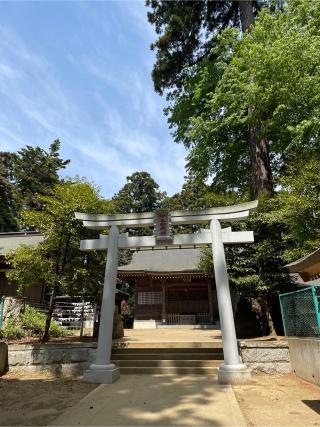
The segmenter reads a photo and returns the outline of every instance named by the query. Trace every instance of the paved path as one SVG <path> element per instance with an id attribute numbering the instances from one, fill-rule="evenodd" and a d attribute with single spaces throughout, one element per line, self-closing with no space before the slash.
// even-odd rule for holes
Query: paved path
<path id="1" fill-rule="evenodd" d="M 56 426 L 187 426 L 246 426 L 246 424 L 231 386 L 225 386 L 219 385 L 214 377 L 189 376 L 123 375 L 117 382 L 111 385 L 100 385 L 76 405 L 69 409 L 50 424 Z"/>

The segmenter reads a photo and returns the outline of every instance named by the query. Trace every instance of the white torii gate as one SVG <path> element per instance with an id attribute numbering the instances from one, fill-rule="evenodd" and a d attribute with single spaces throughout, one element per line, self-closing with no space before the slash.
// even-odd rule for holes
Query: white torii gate
<path id="1" fill-rule="evenodd" d="M 115 299 L 119 248 L 148 248 L 161 247 L 165 250 L 169 247 L 204 246 L 212 244 L 213 259 L 224 355 L 224 362 L 218 369 L 218 383 L 229 384 L 247 382 L 250 378 L 250 370 L 242 363 L 239 357 L 233 314 L 224 248 L 224 244 L 250 243 L 254 242 L 253 231 L 244 231 L 232 232 L 231 227 L 222 229 L 219 221 L 226 222 L 232 222 L 246 218 L 258 206 L 258 200 L 232 206 L 221 207 L 198 211 L 173 211 L 169 213 L 165 211 L 111 215 L 79 213 L 75 213 L 76 218 L 83 221 L 83 225 L 89 229 L 101 230 L 111 227 L 108 235 L 100 235 L 99 239 L 81 240 L 80 250 L 104 250 L 108 251 L 103 292 L 96 360 L 83 375 L 86 382 L 109 384 L 118 379 L 120 375 L 120 370 L 111 361 L 113 318 Z M 171 225 L 184 225 L 186 224 L 210 224 L 210 230 L 202 230 L 198 233 L 171 235 Z M 126 234 L 119 234 L 118 227 L 130 228 L 145 227 L 154 227 L 155 232 L 154 236 L 136 236 L 130 237 Z"/>

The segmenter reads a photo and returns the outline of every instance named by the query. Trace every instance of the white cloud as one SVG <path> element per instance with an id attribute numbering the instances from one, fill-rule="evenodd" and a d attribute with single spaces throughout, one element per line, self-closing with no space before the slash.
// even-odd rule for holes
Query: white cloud
<path id="1" fill-rule="evenodd" d="M 30 47 L 19 33 L 19 28 L 11 29 L 0 26 L 0 93 L 4 103 L 0 112 L 0 150 L 15 150 L 26 144 L 46 146 L 55 138 L 60 138 L 63 143 L 62 154 L 71 158 L 72 164 L 62 173 L 66 175 L 78 174 L 96 182 L 102 187 L 103 195 L 112 196 L 125 182 L 126 176 L 137 170 L 147 170 L 156 180 L 162 189 L 171 194 L 181 189 L 184 173 L 184 148 L 173 143 L 168 133 L 162 111 L 163 101 L 153 91 L 150 73 L 137 57 L 136 62 L 112 62 L 108 55 L 96 54 L 102 51 L 101 45 L 90 51 L 90 45 L 82 52 L 77 51 L 71 43 L 66 47 L 65 59 L 74 72 L 81 74 L 81 80 L 77 81 L 77 74 L 71 86 L 64 81 L 59 62 L 52 59 L 49 52 L 42 52 Z M 146 21 L 144 4 L 129 2 L 119 6 L 126 19 L 133 22 L 136 32 L 144 32 L 147 38 L 151 37 L 149 25 Z M 87 24 L 93 28 L 102 27 L 103 34 L 110 32 L 110 22 L 99 22 L 99 12 L 90 17 L 93 21 Z M 124 30 L 122 37 L 129 37 Z"/>

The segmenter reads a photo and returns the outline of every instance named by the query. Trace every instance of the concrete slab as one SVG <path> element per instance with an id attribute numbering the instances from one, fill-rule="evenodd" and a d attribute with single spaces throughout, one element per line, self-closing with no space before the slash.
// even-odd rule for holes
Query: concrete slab
<path id="1" fill-rule="evenodd" d="M 231 386 L 219 385 L 216 378 L 199 376 L 129 375 L 121 377 L 117 382 L 111 385 L 101 385 L 74 406 L 55 419 L 50 425 L 57 426 L 183 426 L 247 426 Z"/>

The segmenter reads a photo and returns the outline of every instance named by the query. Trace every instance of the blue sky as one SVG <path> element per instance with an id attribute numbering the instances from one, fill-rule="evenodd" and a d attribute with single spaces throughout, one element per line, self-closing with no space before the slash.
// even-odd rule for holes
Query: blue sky
<path id="1" fill-rule="evenodd" d="M 104 196 L 110 197 L 125 184 L 126 176 L 137 170 L 147 170 L 159 184 L 162 190 L 171 194 L 180 190 L 183 182 L 185 149 L 173 142 L 162 110 L 166 101 L 154 92 L 150 76 L 155 54 L 148 48 L 156 36 L 146 17 L 146 9 L 143 1 L 0 1 L 0 150 L 15 151 L 25 145 L 38 145 L 46 149 L 54 139 L 59 138 L 62 142 L 61 154 L 65 158 L 70 158 L 72 162 L 63 174 L 70 176 L 78 175 L 83 176 L 99 185 Z"/>

